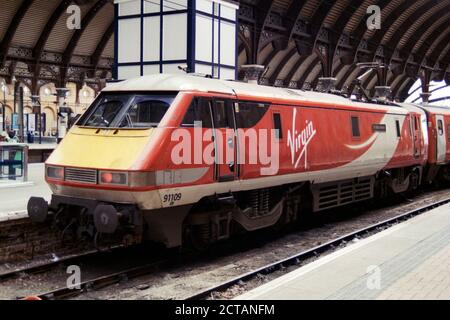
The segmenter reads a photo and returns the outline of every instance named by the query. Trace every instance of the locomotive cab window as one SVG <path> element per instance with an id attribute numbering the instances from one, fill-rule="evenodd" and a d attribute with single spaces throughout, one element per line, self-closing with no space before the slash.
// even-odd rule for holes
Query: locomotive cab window
<path id="1" fill-rule="evenodd" d="M 138 128 L 157 127 L 159 123 L 162 119 L 170 105 L 164 101 L 160 100 L 148 100 L 144 98 L 143 99 L 139 99 L 132 105 L 119 126 L 121 128 Z"/>
<path id="2" fill-rule="evenodd" d="M 131 97 L 127 95 L 105 95 L 98 99 L 85 113 L 80 119 L 79 124 L 83 126 L 94 127 L 109 127 L 120 112 L 124 107 L 126 105 L 130 103 Z"/>
<path id="3" fill-rule="evenodd" d="M 360 132 L 359 121 L 359 117 L 355 116 L 352 116 L 351 119 L 352 132 L 352 136 L 355 138 L 359 138 L 361 136 Z"/>
<path id="4" fill-rule="evenodd" d="M 100 95 L 89 108 L 76 124 L 80 126 L 99 128 L 122 128 L 127 129 L 129 128 L 142 129 L 157 127 L 171 105 L 176 95 L 163 95 L 120 93 L 111 93 L 107 92 Z"/>
<path id="5" fill-rule="evenodd" d="M 213 104 L 213 109 L 214 128 L 234 128 L 234 121 L 233 108 L 232 101 L 228 100 L 215 100 Z"/>
<path id="6" fill-rule="evenodd" d="M 183 127 L 193 127 L 197 124 L 201 123 L 201 127 L 206 128 L 212 128 L 211 107 L 210 109 L 211 100 L 204 98 L 194 98 L 192 102 L 185 115 L 181 125 Z"/>
<path id="7" fill-rule="evenodd" d="M 276 130 L 275 133 L 275 137 L 280 140 L 283 138 L 282 130 L 282 126 L 281 117 L 280 113 L 274 113 L 273 115 L 274 129 Z"/>

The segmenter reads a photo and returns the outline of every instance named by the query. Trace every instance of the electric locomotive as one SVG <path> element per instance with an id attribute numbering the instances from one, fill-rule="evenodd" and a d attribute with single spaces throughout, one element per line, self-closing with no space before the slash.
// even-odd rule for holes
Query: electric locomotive
<path id="1" fill-rule="evenodd" d="M 229 237 L 235 232 L 252 231 L 297 220 L 308 211 L 316 212 L 376 197 L 380 198 L 417 189 L 427 173 L 427 181 L 434 180 L 433 175 L 447 175 L 450 158 L 448 130 L 442 130 L 446 139 L 438 139 L 438 170 L 429 169 L 429 146 L 434 148 L 435 143 L 428 140 L 435 135 L 426 110 L 418 106 L 389 103 L 380 104 L 355 101 L 337 95 L 265 86 L 186 75 L 164 75 L 142 77 L 113 84 L 104 89 L 47 160 L 45 169 L 46 179 L 53 193 L 50 203 L 40 198 L 31 198 L 28 205 L 29 217 L 38 222 L 54 218 L 61 227 L 77 234 L 117 234 L 133 244 L 148 240 L 164 243 L 168 247 L 177 247 L 188 241 L 203 246 Z M 437 118 L 438 136 L 443 128 L 450 128 L 449 112 L 445 110 L 445 116 Z"/>

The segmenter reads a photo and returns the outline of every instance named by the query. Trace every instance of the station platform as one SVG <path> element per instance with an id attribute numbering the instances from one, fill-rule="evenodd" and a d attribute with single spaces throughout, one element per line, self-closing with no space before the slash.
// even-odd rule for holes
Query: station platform
<path id="1" fill-rule="evenodd" d="M 450 299 L 450 203 L 418 216 L 332 253 L 235 298 L 237 300 L 351 300 L 373 300 Z"/>
<path id="2" fill-rule="evenodd" d="M 26 215 L 26 209 L 28 201 L 31 196 L 43 197 L 49 201 L 51 197 L 51 192 L 45 181 L 44 170 L 45 167 L 43 163 L 37 164 L 29 164 L 28 169 L 28 178 L 29 182 L 25 183 L 21 183 L 20 181 L 8 180 L 0 179 L 0 221 L 22 218 Z"/>

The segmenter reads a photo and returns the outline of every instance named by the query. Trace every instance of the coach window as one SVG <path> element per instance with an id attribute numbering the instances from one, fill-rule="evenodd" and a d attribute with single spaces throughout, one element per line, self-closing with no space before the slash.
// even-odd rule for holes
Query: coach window
<path id="1" fill-rule="evenodd" d="M 401 133 L 400 124 L 399 120 L 396 120 L 396 125 L 397 137 L 401 137 Z"/>
<path id="2" fill-rule="evenodd" d="M 409 134 L 412 138 L 413 135 L 413 129 L 411 123 L 411 118 L 408 114 L 407 118 L 407 122 Z"/>
<path id="3" fill-rule="evenodd" d="M 360 132 L 359 121 L 359 117 L 355 116 L 352 116 L 351 118 L 352 132 L 352 136 L 355 138 L 359 138 L 361 136 Z"/>
<path id="4" fill-rule="evenodd" d="M 450 141 L 450 124 L 448 124 L 447 129 L 448 129 L 447 132 L 447 136 L 449 143 Z"/>
<path id="5" fill-rule="evenodd" d="M 414 129 L 415 131 L 419 130 L 419 127 L 418 118 L 416 115 L 414 118 Z"/>
<path id="6" fill-rule="evenodd" d="M 267 112 L 269 108 L 267 104 L 261 103 L 252 102 L 240 101 L 237 107 L 235 107 L 236 118 L 237 126 L 240 128 L 251 128 L 255 126 L 264 116 Z"/>
<path id="7" fill-rule="evenodd" d="M 444 132 L 443 129 L 443 124 L 442 120 L 438 120 L 438 133 L 441 137 L 442 136 Z"/>
<path id="8" fill-rule="evenodd" d="M 210 107 L 211 102 L 209 99 L 201 98 L 194 98 L 189 108 L 186 113 L 181 125 L 183 127 L 194 127 L 195 122 L 201 122 L 201 126 L 204 128 L 212 128 L 212 123 Z"/>

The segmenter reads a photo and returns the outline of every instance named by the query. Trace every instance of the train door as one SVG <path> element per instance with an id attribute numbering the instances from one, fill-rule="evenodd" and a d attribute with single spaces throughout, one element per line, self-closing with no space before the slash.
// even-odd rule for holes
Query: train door
<path id="1" fill-rule="evenodd" d="M 436 123 L 437 129 L 436 140 L 437 138 L 436 144 L 437 163 L 440 163 L 445 162 L 446 152 L 446 139 L 444 131 L 444 117 L 441 115 L 436 115 Z"/>
<path id="2" fill-rule="evenodd" d="M 216 180 L 220 182 L 233 181 L 237 176 L 237 164 L 236 131 L 236 127 L 233 107 L 233 103 L 231 100 L 223 99 L 214 99 L 212 107 L 214 132 L 216 173 Z"/>
<path id="3" fill-rule="evenodd" d="M 411 117 L 412 139 L 413 137 L 413 149 L 414 157 L 418 158 L 420 156 L 421 152 L 421 142 L 420 121 L 420 117 L 421 116 L 412 114 Z"/>

